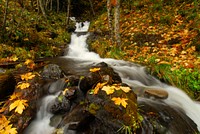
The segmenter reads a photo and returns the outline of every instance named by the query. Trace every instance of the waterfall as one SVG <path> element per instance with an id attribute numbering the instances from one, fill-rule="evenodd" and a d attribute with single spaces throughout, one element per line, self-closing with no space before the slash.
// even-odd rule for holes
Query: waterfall
<path id="1" fill-rule="evenodd" d="M 117 60 L 109 58 L 102 58 L 97 54 L 88 50 L 88 46 L 86 42 L 88 35 L 87 31 L 89 27 L 89 22 L 85 22 L 83 23 L 77 23 L 75 32 L 71 36 L 71 41 L 68 47 L 69 48 L 67 54 L 61 58 L 69 59 L 74 61 L 74 65 L 77 68 L 87 67 L 96 64 L 100 62 L 105 62 L 115 70 L 119 74 L 122 79 L 122 81 L 130 86 L 134 89 L 141 87 L 160 90 L 160 89 L 165 90 L 168 94 L 168 98 L 163 100 L 166 104 L 182 109 L 197 125 L 200 132 L 200 104 L 192 100 L 181 90 L 175 87 L 173 87 L 161 82 L 152 76 L 145 72 L 145 67 L 129 62 L 121 60 Z M 32 122 L 26 130 L 24 134 L 41 134 L 43 133 L 48 134 L 52 134 L 55 128 L 54 128 L 49 125 L 50 119 L 53 115 L 48 111 L 48 106 L 54 101 L 58 94 L 58 93 L 46 96 L 41 100 L 41 104 L 38 111 L 36 119 Z M 85 32 L 85 34 L 78 35 L 79 32 Z M 141 97 L 139 95 L 138 99 L 139 101 Z"/>

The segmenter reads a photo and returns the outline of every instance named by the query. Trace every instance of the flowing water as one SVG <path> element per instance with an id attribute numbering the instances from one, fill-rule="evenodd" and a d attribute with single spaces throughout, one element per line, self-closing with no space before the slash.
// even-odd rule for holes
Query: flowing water
<path id="1" fill-rule="evenodd" d="M 89 51 L 87 45 L 86 40 L 89 34 L 90 33 L 78 36 L 76 33 L 71 34 L 71 42 L 69 45 L 68 54 L 60 58 L 67 59 L 73 61 L 73 65 L 77 70 L 91 66 L 96 64 L 100 62 L 105 62 L 113 68 L 121 77 L 123 82 L 131 86 L 135 89 L 138 87 L 150 88 L 160 90 L 160 89 L 165 90 L 168 94 L 168 99 L 163 100 L 166 104 L 182 109 L 197 125 L 200 132 L 200 104 L 192 100 L 181 90 L 175 87 L 173 87 L 159 81 L 152 76 L 148 75 L 145 71 L 145 67 L 129 62 L 125 61 L 112 59 L 108 58 L 101 58 L 98 54 Z M 51 103 L 55 99 L 57 95 L 53 95 L 47 96 L 41 100 L 42 104 L 41 105 L 36 118 L 30 125 L 27 130 L 27 134 L 42 134 L 40 133 L 50 134 L 53 132 L 54 128 L 48 125 L 52 116 L 53 115 L 47 111 L 48 103 Z M 75 32 L 85 32 L 87 31 L 89 26 L 89 21 L 84 23 L 77 23 L 76 26 L 77 27 Z M 138 100 L 143 99 L 139 95 Z"/>

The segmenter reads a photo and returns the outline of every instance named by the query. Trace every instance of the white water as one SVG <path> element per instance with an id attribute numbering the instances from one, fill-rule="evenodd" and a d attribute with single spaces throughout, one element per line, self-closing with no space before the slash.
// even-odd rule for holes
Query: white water
<path id="1" fill-rule="evenodd" d="M 200 104 L 192 100 L 181 90 L 175 87 L 173 87 L 161 82 L 153 77 L 146 74 L 145 72 L 145 68 L 141 66 L 128 62 L 125 61 L 106 58 L 102 58 L 97 54 L 93 52 L 89 52 L 86 42 L 88 35 L 83 35 L 79 37 L 75 34 L 73 34 L 71 40 L 72 40 L 70 44 L 69 45 L 69 52 L 67 56 L 66 54 L 66 58 L 71 58 L 75 59 L 79 61 L 86 61 L 79 64 L 84 65 L 86 65 L 85 66 L 101 62 L 105 62 L 111 66 L 118 73 L 119 73 L 124 83 L 126 83 L 131 86 L 134 87 L 146 87 L 156 89 L 161 89 L 167 91 L 169 96 L 166 100 L 164 100 L 167 104 L 178 107 L 183 109 L 190 118 L 197 124 L 199 132 L 200 130 Z M 89 23 L 85 23 L 84 27 L 89 27 Z M 79 25 L 81 24 L 76 24 Z"/>
<path id="2" fill-rule="evenodd" d="M 118 60 L 107 58 L 102 58 L 97 54 L 88 50 L 88 46 L 86 42 L 86 40 L 89 34 L 77 36 L 74 32 L 71 37 L 71 42 L 69 45 L 68 53 L 64 58 L 72 59 L 76 62 L 76 66 L 80 66 L 81 67 L 93 65 L 100 62 L 105 62 L 111 66 L 121 77 L 123 82 L 126 83 L 134 88 L 141 87 L 146 87 L 156 89 L 161 89 L 167 91 L 169 95 L 167 99 L 164 100 L 167 104 L 175 106 L 180 108 L 184 110 L 189 117 L 197 124 L 199 132 L 200 130 L 200 104 L 197 103 L 192 100 L 181 90 L 163 83 L 151 76 L 145 73 L 145 68 L 136 64 L 120 60 Z M 54 128 L 50 126 L 49 125 L 50 119 L 53 115 L 47 111 L 48 104 L 52 102 L 57 96 L 57 94 L 53 95 L 50 95 L 43 98 L 39 111 L 38 111 L 36 119 L 32 122 L 26 131 L 25 134 L 52 134 L 54 130 Z M 88 30 L 89 26 L 89 22 L 85 22 L 84 24 L 84 28 L 81 28 L 81 23 L 77 23 L 76 26 L 77 27 L 76 32 L 84 32 Z"/>

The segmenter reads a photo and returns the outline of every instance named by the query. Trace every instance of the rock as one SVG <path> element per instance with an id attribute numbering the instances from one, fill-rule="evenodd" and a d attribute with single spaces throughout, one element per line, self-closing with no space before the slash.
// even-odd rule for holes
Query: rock
<path id="1" fill-rule="evenodd" d="M 107 82 L 111 84 L 114 83 L 120 83 L 122 82 L 120 76 L 115 72 L 114 71 L 111 67 L 108 67 L 108 65 L 106 63 L 102 62 L 100 63 L 95 66 L 91 67 L 92 68 L 100 68 L 100 70 L 95 72 L 91 72 L 87 75 L 82 78 L 81 79 L 80 83 L 79 85 L 81 90 L 85 93 L 92 88 L 93 85 L 99 83 L 97 82 L 102 82 L 104 81 L 105 83 L 105 77 L 109 77 L 108 81 Z"/>
<path id="2" fill-rule="evenodd" d="M 59 95 L 56 99 L 54 103 L 51 105 L 49 109 L 51 109 L 49 111 L 54 114 L 63 114 L 69 112 L 70 108 L 71 108 L 71 104 L 69 100 L 70 99 L 68 99 L 63 95 Z"/>
<path id="3" fill-rule="evenodd" d="M 170 133 L 174 134 L 178 133 L 185 134 L 189 134 L 198 133 L 197 126 L 182 110 L 176 107 L 173 107 L 168 105 L 163 102 L 146 98 L 140 98 L 138 101 L 138 105 L 140 109 L 140 113 L 143 117 L 144 120 L 142 121 L 141 126 L 141 133 L 147 133 L 151 134 L 158 133 Z"/>
<path id="4" fill-rule="evenodd" d="M 43 70 L 42 74 L 43 78 L 50 79 L 60 79 L 62 76 L 62 71 L 58 65 L 54 64 L 48 64 L 50 65 L 46 65 Z"/>
<path id="5" fill-rule="evenodd" d="M 145 97 L 150 98 L 148 97 L 153 97 L 157 99 L 167 99 L 168 98 L 168 94 L 165 90 L 157 89 L 145 89 L 144 94 Z"/>
<path id="6" fill-rule="evenodd" d="M 116 133 L 123 125 L 121 124 L 124 124 L 128 126 L 130 126 L 131 130 L 132 130 L 136 129 L 136 125 L 140 122 L 138 118 L 137 105 L 137 97 L 131 89 L 130 92 L 126 93 L 124 91 L 120 90 L 116 90 L 112 95 L 112 97 L 116 97 L 127 98 L 127 104 L 126 108 L 121 105 L 117 105 L 111 100 L 111 96 L 106 94 L 106 92 L 102 90 L 99 90 L 98 94 L 90 94 L 90 92 L 87 92 L 85 101 L 80 104 L 80 103 L 72 109 L 69 113 L 70 114 L 66 114 L 63 120 L 59 126 L 64 127 L 65 134 L 69 134 L 68 133 L 73 131 L 75 133 L 101 133 L 105 134 Z M 122 84 L 116 85 L 118 84 L 114 85 L 118 87 Z"/>

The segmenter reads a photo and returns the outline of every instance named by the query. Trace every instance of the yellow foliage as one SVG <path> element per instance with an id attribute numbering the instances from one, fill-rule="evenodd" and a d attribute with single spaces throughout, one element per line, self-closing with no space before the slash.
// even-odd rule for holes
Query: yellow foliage
<path id="1" fill-rule="evenodd" d="M 114 97 L 110 100 L 115 101 L 113 102 L 117 105 L 121 105 L 120 104 L 125 108 L 126 108 L 127 104 L 126 100 L 129 100 L 126 98 Z"/>
<path id="2" fill-rule="evenodd" d="M 0 119 L 0 134 L 17 134 L 16 128 L 14 128 L 13 129 L 12 124 L 8 124 L 11 122 L 8 120 L 7 119 L 3 114 Z"/>
<path id="3" fill-rule="evenodd" d="M 14 93 L 10 96 L 9 100 L 15 100 L 15 99 L 20 97 L 22 94 L 18 92 L 19 93 Z"/>
<path id="4" fill-rule="evenodd" d="M 96 72 L 100 70 L 100 68 L 92 68 L 91 67 L 90 72 Z"/>
<path id="5" fill-rule="evenodd" d="M 22 75 L 21 74 L 21 79 L 24 80 L 28 81 L 29 80 L 34 78 L 36 76 L 30 72 Z"/>
<path id="6" fill-rule="evenodd" d="M 126 87 L 120 86 L 120 89 L 124 91 L 125 93 L 129 93 L 127 92 L 131 91 L 130 87 Z"/>
<path id="7" fill-rule="evenodd" d="M 15 109 L 15 113 L 16 112 L 20 114 L 22 114 L 22 113 L 25 108 L 25 106 L 28 106 L 27 101 L 28 100 L 18 100 L 14 101 L 11 105 L 10 104 L 9 111 L 13 111 L 11 110 Z"/>
<path id="8" fill-rule="evenodd" d="M 19 83 L 21 84 L 17 85 L 17 88 L 19 88 L 23 90 L 24 89 L 28 88 L 30 85 L 30 84 L 26 82 L 27 83 Z"/>
<path id="9" fill-rule="evenodd" d="M 107 95 L 113 94 L 115 90 L 113 86 L 102 86 L 104 87 L 101 89 L 105 91 Z"/>
<path id="10" fill-rule="evenodd" d="M 94 94 L 97 94 L 100 88 L 101 88 L 108 82 L 103 82 L 105 83 L 99 83 L 95 86 L 94 90 Z"/>

